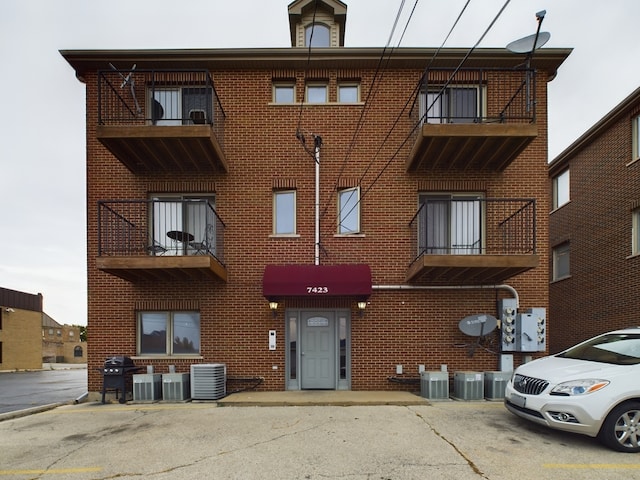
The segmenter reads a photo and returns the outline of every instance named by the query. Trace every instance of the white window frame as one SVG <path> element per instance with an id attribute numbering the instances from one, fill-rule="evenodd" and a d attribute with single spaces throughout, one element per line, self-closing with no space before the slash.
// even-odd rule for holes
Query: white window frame
<path id="1" fill-rule="evenodd" d="M 570 170 L 566 168 L 563 172 L 553 177 L 553 210 L 561 207 L 570 202 Z"/>
<path id="2" fill-rule="evenodd" d="M 552 280 L 555 281 L 564 279 L 570 277 L 570 242 L 566 241 L 552 248 Z"/>
<path id="3" fill-rule="evenodd" d="M 314 23 L 310 23 L 305 26 L 305 47 L 309 47 L 324 48 L 331 46 L 331 27 L 322 23 L 316 22 Z M 318 34 L 318 32 L 326 33 L 326 36 Z M 313 38 L 310 37 L 313 30 Z M 321 41 L 326 40 L 323 42 Z"/>
<path id="4" fill-rule="evenodd" d="M 315 83 L 308 83 L 305 87 L 305 102 L 311 104 L 323 104 L 328 103 L 328 83 L 313 82 Z M 324 89 L 324 99 L 320 100 L 313 95 L 313 101 L 310 100 L 310 90 L 319 90 Z"/>
<path id="5" fill-rule="evenodd" d="M 360 187 L 352 187 L 352 188 L 339 189 L 337 197 L 337 206 L 338 210 L 337 221 L 337 233 L 341 235 L 348 235 L 360 233 L 361 229 L 360 214 Z M 353 222 L 355 228 L 349 228 Z"/>
<path id="6" fill-rule="evenodd" d="M 632 163 L 640 159 L 640 114 L 632 119 Z"/>
<path id="7" fill-rule="evenodd" d="M 296 235 L 297 229 L 296 221 L 297 199 L 296 190 L 273 190 L 273 235 L 278 236 L 289 236 Z M 281 208 L 284 205 L 279 205 L 279 198 L 283 198 L 285 196 L 292 196 L 292 204 L 289 211 L 285 211 Z M 282 229 L 280 220 L 287 220 L 287 223 L 291 223 L 292 229 Z M 290 215 L 289 219 L 284 219 L 281 215 Z"/>
<path id="8" fill-rule="evenodd" d="M 338 103 L 360 103 L 360 84 L 356 82 L 340 82 L 337 86 L 337 99 Z M 343 100 L 342 95 L 342 89 L 355 89 L 355 100 Z"/>
<path id="9" fill-rule="evenodd" d="M 200 312 L 196 311 L 180 310 L 175 311 L 140 311 L 137 315 L 136 335 L 137 349 L 137 355 L 142 356 L 158 357 L 174 356 L 178 357 L 187 356 L 199 356 L 201 351 L 201 332 L 202 334 Z M 157 317 L 156 322 L 160 319 L 161 316 L 165 316 L 165 343 L 163 352 L 142 352 L 143 344 L 142 339 L 143 333 L 143 317 L 147 316 L 151 317 L 152 315 Z M 197 338 L 188 338 L 188 340 L 196 340 L 197 344 L 194 347 L 194 352 L 186 352 L 176 353 L 173 339 L 176 337 L 180 338 L 181 327 L 177 325 L 178 321 L 185 321 L 185 317 L 181 319 L 176 317 L 185 316 L 193 316 L 192 320 L 197 324 Z M 183 329 L 188 324 L 183 324 Z"/>
<path id="10" fill-rule="evenodd" d="M 632 210 L 632 255 L 640 255 L 640 208 L 635 208 L 637 209 Z"/>
<path id="11" fill-rule="evenodd" d="M 277 82 L 273 84 L 273 103 L 282 104 L 290 104 L 295 103 L 296 95 L 296 90 L 294 82 Z M 285 100 L 279 100 L 278 91 L 284 91 L 291 92 L 291 100 L 283 101 Z"/>

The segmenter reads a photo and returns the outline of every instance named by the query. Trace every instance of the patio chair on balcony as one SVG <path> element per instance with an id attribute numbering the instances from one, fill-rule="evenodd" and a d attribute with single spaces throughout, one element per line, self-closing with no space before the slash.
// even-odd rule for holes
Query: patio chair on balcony
<path id="1" fill-rule="evenodd" d="M 152 245 L 149 245 L 145 248 L 149 255 L 157 256 L 159 255 L 163 255 L 167 252 L 166 248 L 155 241 L 154 241 Z"/>
<path id="2" fill-rule="evenodd" d="M 207 123 L 206 113 L 204 110 L 198 109 L 194 109 L 189 111 L 189 117 L 193 124 L 203 124 Z"/>
<path id="3" fill-rule="evenodd" d="M 210 254 L 210 248 L 205 238 L 202 242 L 198 242 L 194 241 L 189 243 L 189 247 L 194 250 L 193 255 L 201 255 Z"/>

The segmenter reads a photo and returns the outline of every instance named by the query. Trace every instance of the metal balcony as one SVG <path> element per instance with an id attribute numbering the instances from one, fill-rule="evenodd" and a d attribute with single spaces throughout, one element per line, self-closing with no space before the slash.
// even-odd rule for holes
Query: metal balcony
<path id="1" fill-rule="evenodd" d="M 510 69 L 428 69 L 419 97 L 419 106 L 411 111 L 411 117 L 417 126 L 413 146 L 406 163 L 406 172 L 419 172 L 455 170 L 490 171 L 499 172 L 507 168 L 538 135 L 535 110 L 536 104 L 535 70 L 522 68 Z"/>
<path id="2" fill-rule="evenodd" d="M 191 279 L 212 279 L 226 281 L 227 273 L 223 253 L 224 224 L 208 200 L 140 200 L 98 201 L 98 256 L 96 263 L 98 269 L 132 282 L 143 280 Z"/>
<path id="3" fill-rule="evenodd" d="M 539 258 L 536 252 L 536 212 L 534 199 L 507 199 L 467 198 L 456 197 L 448 198 L 434 196 L 424 199 L 409 225 L 417 255 L 408 268 L 406 281 L 414 284 L 441 285 L 480 285 L 499 284 L 512 277 L 538 266 Z"/>
<path id="4" fill-rule="evenodd" d="M 121 163 L 134 173 L 205 173 L 226 172 L 228 168 L 223 148 L 225 114 L 214 87 L 210 74 L 206 71 L 173 71 L 143 70 L 121 71 L 113 69 L 98 71 L 98 124 L 96 128 L 96 137 Z"/>

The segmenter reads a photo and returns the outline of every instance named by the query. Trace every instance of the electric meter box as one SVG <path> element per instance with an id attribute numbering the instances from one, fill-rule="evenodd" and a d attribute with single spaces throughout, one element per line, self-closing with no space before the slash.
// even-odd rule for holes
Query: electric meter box
<path id="1" fill-rule="evenodd" d="M 542 308 L 532 308 L 516 316 L 516 350 L 522 352 L 537 352 L 546 350 L 546 309 Z"/>

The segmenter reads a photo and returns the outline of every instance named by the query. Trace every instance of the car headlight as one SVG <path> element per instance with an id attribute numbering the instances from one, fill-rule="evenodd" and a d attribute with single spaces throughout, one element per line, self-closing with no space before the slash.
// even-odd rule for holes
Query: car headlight
<path id="1" fill-rule="evenodd" d="M 597 391 L 607 386 L 610 382 L 606 380 L 598 379 L 580 379 L 582 380 L 577 380 L 560 383 L 552 389 L 551 394 L 554 395 L 563 395 L 567 396 L 586 395 Z"/>

